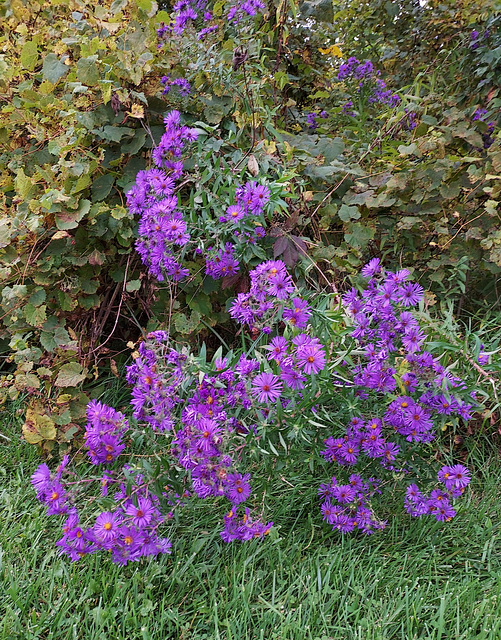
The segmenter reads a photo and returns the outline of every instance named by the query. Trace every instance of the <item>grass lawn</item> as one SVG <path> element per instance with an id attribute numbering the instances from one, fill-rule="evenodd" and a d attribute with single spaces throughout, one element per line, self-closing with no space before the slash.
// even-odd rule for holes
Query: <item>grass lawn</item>
<path id="1" fill-rule="evenodd" d="M 102 554 L 72 564 L 59 556 L 53 544 L 59 536 L 60 517 L 47 517 L 30 486 L 29 477 L 40 461 L 36 449 L 19 439 L 20 428 L 12 422 L 1 429 L 12 441 L 0 440 L 0 577 L 0 638 L 82 640 L 188 639 L 199 640 L 369 640 L 386 639 L 473 640 L 501 638 L 501 560 L 499 540 L 501 516 L 500 485 L 501 471 L 494 453 L 477 462 L 476 476 L 455 520 L 446 525 L 432 519 L 412 520 L 403 513 L 384 530 L 371 537 L 349 537 L 331 533 L 321 520 L 314 487 L 299 475 L 286 478 L 266 500 L 267 512 L 277 526 L 264 541 L 227 545 L 221 541 L 216 529 L 219 516 L 208 504 L 199 503 L 172 529 L 173 555 L 120 569 Z"/>

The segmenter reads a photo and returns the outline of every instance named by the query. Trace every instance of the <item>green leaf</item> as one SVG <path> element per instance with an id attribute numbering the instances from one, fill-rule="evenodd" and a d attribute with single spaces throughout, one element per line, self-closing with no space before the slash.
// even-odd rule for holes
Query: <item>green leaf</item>
<path id="1" fill-rule="evenodd" d="M 46 293 L 44 289 L 40 288 L 39 288 L 32 293 L 28 301 L 30 303 L 36 307 L 37 306 L 41 305 L 46 299 Z"/>
<path id="2" fill-rule="evenodd" d="M 11 236 L 11 231 L 10 227 L 7 223 L 4 223 L 0 224 L 0 248 L 2 248 L 6 247 L 10 244 Z"/>
<path id="3" fill-rule="evenodd" d="M 61 230 L 69 230 L 78 227 L 78 224 L 89 211 L 91 203 L 86 198 L 80 201 L 78 209 L 76 211 L 68 210 L 55 215 L 56 226 Z"/>
<path id="4" fill-rule="evenodd" d="M 401 156 L 405 156 L 412 155 L 421 156 L 421 154 L 416 143 L 412 143 L 409 145 L 399 145 L 397 149 L 399 153 Z"/>
<path id="5" fill-rule="evenodd" d="M 365 226 L 361 223 L 348 223 L 348 231 L 345 235 L 345 241 L 351 246 L 362 249 L 366 247 L 368 243 L 375 235 L 375 231 L 373 228 Z"/>
<path id="6" fill-rule="evenodd" d="M 91 86 L 97 85 L 100 79 L 99 71 L 96 63 L 98 59 L 97 54 L 86 58 L 80 58 L 77 63 L 77 77 L 84 85 Z"/>
<path id="7" fill-rule="evenodd" d="M 40 343 L 45 350 L 49 352 L 53 352 L 57 345 L 54 339 L 53 333 L 44 331 L 40 331 Z"/>
<path id="8" fill-rule="evenodd" d="M 53 84 L 57 83 L 59 79 L 66 75 L 70 68 L 62 62 L 55 53 L 49 53 L 44 57 L 42 70 L 44 79 Z"/>
<path id="9" fill-rule="evenodd" d="M 352 219 L 356 219 L 360 218 L 361 214 L 356 206 L 349 206 L 345 204 L 342 204 L 338 212 L 340 219 L 346 222 Z"/>
<path id="10" fill-rule="evenodd" d="M 71 297 L 68 293 L 62 291 L 58 291 L 57 296 L 58 304 L 62 311 L 71 311 L 74 309 L 74 305 L 73 301 Z"/>
<path id="11" fill-rule="evenodd" d="M 116 15 L 119 12 L 127 5 L 128 1 L 129 0 L 114 0 L 111 5 L 110 10 L 112 14 L 112 15 Z"/>
<path id="12" fill-rule="evenodd" d="M 158 8 L 158 3 L 153 0 L 136 0 L 137 6 L 146 13 L 148 17 L 152 17 L 156 12 Z"/>
<path id="13" fill-rule="evenodd" d="M 126 287 L 125 287 L 127 292 L 132 292 L 137 291 L 140 289 L 141 285 L 141 281 L 139 280 L 131 280 L 126 283 Z"/>
<path id="14" fill-rule="evenodd" d="M 135 155 L 144 145 L 146 138 L 146 132 L 143 130 L 137 130 L 134 135 L 131 141 L 121 146 L 121 151 L 126 154 Z"/>
<path id="15" fill-rule="evenodd" d="M 459 195 L 461 188 L 460 182 L 456 182 L 451 184 L 442 184 L 440 188 L 440 192 L 441 196 L 445 199 L 451 199 L 455 198 Z"/>
<path id="16" fill-rule="evenodd" d="M 194 332 L 198 327 L 200 323 L 201 316 L 197 311 L 193 311 L 189 319 L 184 313 L 177 313 L 173 315 L 174 324 L 177 330 L 178 331 L 183 334 L 189 334 Z"/>
<path id="17" fill-rule="evenodd" d="M 209 296 L 201 292 L 200 292 L 188 302 L 189 307 L 193 310 L 198 312 L 202 317 L 207 317 L 211 315 L 212 311 L 212 307 Z"/>
<path id="18" fill-rule="evenodd" d="M 31 303 L 27 303 L 24 308 L 24 312 L 26 320 L 31 325 L 35 327 L 41 327 L 46 320 L 46 305 L 35 306 Z"/>
<path id="19" fill-rule="evenodd" d="M 109 125 L 105 125 L 102 130 L 97 130 L 96 132 L 98 136 L 106 140 L 114 142 L 119 142 L 125 135 L 130 136 L 134 131 L 134 129 L 127 127 L 120 127 Z"/>
<path id="20" fill-rule="evenodd" d="M 60 346 L 65 346 L 69 345 L 72 341 L 67 331 L 64 327 L 59 326 L 54 329 L 54 340 L 57 346 L 62 347 Z"/>
<path id="21" fill-rule="evenodd" d="M 57 387 L 75 387 L 85 380 L 87 373 L 79 363 L 75 362 L 70 362 L 70 363 L 63 365 L 59 371 L 55 384 Z"/>
<path id="22" fill-rule="evenodd" d="M 27 198 L 33 184 L 33 180 L 29 177 L 25 175 L 23 168 L 20 168 L 17 172 L 14 182 L 16 191 L 21 198 Z"/>
<path id="23" fill-rule="evenodd" d="M 33 71 L 37 63 L 38 59 L 38 55 L 37 46 L 36 42 L 32 41 L 27 41 L 23 46 L 20 57 L 21 67 L 29 71 Z"/>
<path id="24" fill-rule="evenodd" d="M 111 211 L 111 217 L 116 220 L 119 220 L 129 215 L 128 211 L 125 207 L 121 206 L 115 206 Z"/>
<path id="25" fill-rule="evenodd" d="M 106 198 L 109 194 L 111 190 L 115 180 L 114 176 L 110 174 L 103 174 L 95 179 L 93 182 L 91 190 L 92 190 L 92 201 L 97 202 L 102 200 Z"/>

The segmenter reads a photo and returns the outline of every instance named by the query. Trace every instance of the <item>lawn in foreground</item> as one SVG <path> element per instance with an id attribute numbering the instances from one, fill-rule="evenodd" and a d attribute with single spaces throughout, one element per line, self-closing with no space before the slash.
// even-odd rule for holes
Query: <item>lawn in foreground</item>
<path id="1" fill-rule="evenodd" d="M 59 536 L 58 518 L 46 516 L 29 485 L 29 477 L 40 461 L 35 448 L 20 441 L 17 428 L 10 430 L 11 443 L 0 443 L 0 541 L 1 547 L 0 638 L 110 640 L 186 639 L 199 640 L 327 640 L 430 639 L 497 640 L 501 635 L 501 560 L 499 542 L 501 508 L 499 486 L 501 471 L 496 458 L 481 463 L 461 510 L 453 522 L 446 525 L 431 519 L 413 520 L 402 514 L 386 530 L 371 537 L 351 537 L 330 533 L 321 521 L 314 489 L 300 476 L 287 478 L 267 500 L 268 514 L 277 526 L 266 540 L 226 545 L 217 534 L 217 517 L 207 503 L 196 506 L 172 531 L 173 555 L 120 569 L 104 556 L 89 557 L 74 565 L 59 556 L 53 544 Z"/>

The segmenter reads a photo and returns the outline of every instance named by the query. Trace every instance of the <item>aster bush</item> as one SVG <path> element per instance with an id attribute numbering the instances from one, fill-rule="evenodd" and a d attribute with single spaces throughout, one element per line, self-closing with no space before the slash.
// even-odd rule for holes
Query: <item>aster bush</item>
<path id="1" fill-rule="evenodd" d="M 201 499 L 222 505 L 221 538 L 227 542 L 265 536 L 273 525 L 255 505 L 251 485 L 249 449 L 265 451 L 268 444 L 280 459 L 280 455 L 272 443 L 274 438 L 294 443 L 284 447 L 291 462 L 299 462 L 308 443 L 301 432 L 313 423 L 322 434 L 322 415 L 330 415 L 338 432 L 325 438 L 316 455 L 337 466 L 336 475 L 319 486 L 320 512 L 327 525 L 344 533 L 359 530 L 369 535 L 387 524 L 377 513 L 378 496 L 384 492 L 399 494 L 401 503 L 411 516 L 430 516 L 448 522 L 456 513 L 455 503 L 470 481 L 470 471 L 459 464 L 432 470 L 430 446 L 441 423 L 459 416 L 467 421 L 474 404 L 464 384 L 424 348 L 425 336 L 411 310 L 423 298 L 422 286 L 408 281 L 409 271 L 385 272 L 376 258 L 364 267 L 365 288 L 345 294 L 340 311 L 347 326 L 342 356 L 332 330 L 332 318 L 299 293 L 283 261 L 267 261 L 250 271 L 250 291 L 234 298 L 229 311 L 239 325 L 253 327 L 258 335 L 252 343 L 207 361 L 205 351 L 197 354 L 175 344 L 166 331 L 155 331 L 140 345 L 134 363 L 127 369 L 127 381 L 132 387 L 132 419 L 93 400 L 87 409 L 86 448 L 91 464 L 107 470 L 75 481 L 66 471 L 66 458 L 53 477 L 44 464 L 33 474 L 32 483 L 51 514 L 63 514 L 67 517 L 58 546 L 73 560 L 98 550 L 112 550 L 112 559 L 120 564 L 171 551 L 171 542 L 160 534 L 163 525 L 192 500 Z M 127 464 L 120 463 L 127 435 L 130 441 L 150 442 L 151 460 L 144 461 L 132 450 Z M 92 484 L 102 493 L 92 497 L 93 512 L 87 508 Z M 426 496 L 413 480 L 424 483 L 431 492 Z M 352 416 L 343 432 L 342 415 Z M 95 507 L 102 502 L 104 510 L 97 514 Z"/>
<path id="2" fill-rule="evenodd" d="M 51 109 L 69 113 L 71 90 L 84 97 L 91 86 L 102 94 L 108 115 L 89 117 L 85 98 L 77 99 L 79 111 L 68 127 L 118 144 L 123 136 L 134 140 L 93 158 L 88 168 L 63 158 L 69 141 L 59 130 L 57 145 L 49 135 L 48 155 L 60 154 L 64 185 L 33 198 L 55 175 L 35 164 L 28 177 L 15 161 L 5 182 L 10 205 L 12 183 L 26 203 L 26 237 L 41 229 L 21 272 L 11 272 L 11 225 L 3 225 L 2 267 L 15 285 L 3 289 L 2 304 L 20 356 L 24 388 L 76 387 L 86 379 L 89 361 L 62 363 L 66 353 L 86 349 L 85 341 L 59 323 L 60 311 L 47 318 L 46 291 L 52 280 L 28 269 L 32 254 L 64 273 L 64 249 L 75 244 L 82 254 L 74 258 L 85 296 L 77 303 L 89 310 L 120 299 L 113 334 L 128 296 L 148 281 L 158 304 L 125 376 L 132 396 L 130 411 L 123 413 L 94 399 L 87 405 L 84 449 L 66 456 L 53 474 L 45 463 L 32 475 L 32 484 L 50 514 L 66 518 L 58 548 L 72 560 L 103 550 L 119 565 L 171 551 L 170 526 L 190 504 L 201 499 L 218 508 L 221 538 L 227 542 L 264 537 L 274 525 L 254 487 L 264 480 L 256 478 L 257 458 L 265 458 L 260 471 L 271 480 L 280 465 L 304 464 L 306 450 L 320 498 L 315 517 L 336 531 L 370 534 L 384 528 L 390 514 L 380 497 L 388 495 L 411 516 L 451 521 L 472 474 L 436 449 L 437 433 L 469 420 L 477 404 L 473 389 L 453 373 L 448 355 L 427 341 L 429 325 L 423 317 L 424 287 L 410 280 L 411 269 L 384 270 L 382 256 L 400 254 L 423 268 L 438 291 L 449 267 L 454 284 L 443 289 L 462 304 L 470 264 L 461 247 L 474 245 L 473 259 L 491 274 L 499 273 L 499 237 L 489 233 L 499 191 L 492 183 L 499 163 L 494 97 L 483 78 L 473 99 L 464 98 L 460 115 L 422 82 L 423 69 L 414 75 L 382 72 L 386 58 L 346 33 L 353 50 L 345 62 L 340 46 L 317 47 L 322 37 L 339 43 L 339 36 L 328 26 L 316 32 L 293 3 L 281 3 L 274 11 L 259 0 L 225 4 L 179 0 L 155 31 L 149 21 L 147 35 L 157 35 L 156 54 L 144 50 L 138 21 L 113 44 L 122 65 L 135 67 L 126 82 L 138 88 L 120 94 L 121 74 L 108 87 L 111 57 L 100 57 L 99 39 L 106 16 L 110 35 L 126 3 L 115 3 L 92 16 L 91 25 L 82 12 L 71 12 L 72 28 L 89 35 L 80 49 L 79 39 L 66 38 L 72 56 L 83 53 L 69 74 L 73 57 L 55 50 L 46 55 L 37 72 L 39 43 L 13 19 L 23 69 L 40 77 L 15 86 L 22 100 L 34 101 L 37 88 L 48 93 L 68 74 L 68 87 Z M 93 237 L 117 238 L 117 256 L 136 250 L 112 273 L 116 288 L 106 297 L 96 294 L 102 283 L 87 268 L 104 264 L 104 253 L 87 243 Z M 179 335 L 193 334 L 203 317 L 211 328 L 223 317 L 235 337 L 208 358 L 208 348 L 178 343 Z M 462 46 L 461 60 L 489 59 L 490 31 L 475 31 Z M 32 374 L 33 362 L 42 363 L 42 352 L 28 353 L 28 327 L 38 330 L 41 345 L 57 352 L 56 371 L 42 365 Z M 341 297 L 315 289 L 314 269 L 332 290 L 340 274 L 349 274 L 358 285 Z M 44 414 L 24 429 L 37 442 L 56 439 L 55 422 Z M 73 394 L 62 394 L 58 427 L 78 417 Z M 161 131 L 150 122 L 151 106 L 159 97 L 180 109 L 163 111 Z M 124 190 L 124 204 L 108 209 L 101 203 L 115 184 Z M 145 96 L 136 85 L 153 69 L 156 96 Z M 58 305 L 71 317 L 76 304 L 62 289 Z M 157 9 L 149 1 L 131 17 L 151 18 Z M 34 249 L 49 227 L 58 229 L 40 252 Z M 150 146 L 152 165 L 144 157 L 121 161 Z M 90 180 L 102 161 L 111 173 Z M 477 366 L 489 363 L 479 343 Z M 92 202 L 75 195 L 91 189 Z M 120 126 L 129 118 L 138 124 L 134 129 Z M 1 76 L 12 80 L 2 59 Z M 125 176 L 114 175 L 113 168 L 128 169 Z M 10 127 L 17 127 L 15 116 L 6 115 Z M 135 278 L 126 280 L 131 259 Z M 102 310 L 101 329 L 110 314 Z"/>

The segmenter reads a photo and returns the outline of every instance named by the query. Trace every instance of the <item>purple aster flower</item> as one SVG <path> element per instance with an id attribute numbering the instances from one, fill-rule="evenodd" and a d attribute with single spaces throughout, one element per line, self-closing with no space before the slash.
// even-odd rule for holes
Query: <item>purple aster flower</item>
<path id="1" fill-rule="evenodd" d="M 370 278 L 377 274 L 381 273 L 381 264 L 379 258 L 373 258 L 362 268 L 361 272 L 362 276 L 366 278 Z"/>
<path id="2" fill-rule="evenodd" d="M 39 496 L 43 495 L 46 491 L 50 483 L 50 471 L 47 465 L 44 463 L 37 467 L 37 470 L 32 474 L 31 479 L 31 483 L 37 492 Z"/>
<path id="3" fill-rule="evenodd" d="M 424 294 L 424 290 L 422 286 L 417 283 L 407 283 L 400 288 L 397 293 L 397 299 L 405 306 L 413 306 L 417 305 L 422 298 Z"/>
<path id="4" fill-rule="evenodd" d="M 288 321 L 298 328 L 305 328 L 311 313 L 310 307 L 306 301 L 296 297 L 292 299 L 292 309 L 285 309 L 282 315 L 283 319 Z"/>
<path id="5" fill-rule="evenodd" d="M 242 209 L 240 205 L 231 205 L 226 211 L 225 220 L 231 222 L 236 222 L 240 220 L 244 217 L 245 213 L 243 209 Z"/>
<path id="6" fill-rule="evenodd" d="M 478 358 L 478 363 L 482 366 L 488 364 L 491 356 L 483 351 L 485 345 L 481 344 L 479 353 Z"/>
<path id="7" fill-rule="evenodd" d="M 260 373 L 253 379 L 251 392 L 257 398 L 258 402 L 274 402 L 279 398 L 282 391 L 283 384 L 276 375 L 269 373 Z"/>
<path id="8" fill-rule="evenodd" d="M 287 354 L 288 345 L 288 341 L 284 337 L 280 336 L 276 336 L 271 340 L 271 344 L 264 347 L 269 352 L 267 356 L 268 360 L 275 360 L 280 363 Z"/>
<path id="9" fill-rule="evenodd" d="M 344 463 L 348 465 L 354 465 L 357 461 L 359 451 L 359 447 L 351 440 L 345 441 L 343 438 L 343 442 L 337 453 L 338 461 Z"/>
<path id="10" fill-rule="evenodd" d="M 96 519 L 95 525 L 92 530 L 97 542 L 109 548 L 116 538 L 118 534 L 121 523 L 121 515 L 117 512 L 102 512 Z"/>
<path id="11" fill-rule="evenodd" d="M 251 493 L 251 488 L 249 483 L 250 475 L 248 473 L 244 475 L 237 473 L 232 473 L 227 476 L 225 483 L 225 494 L 232 504 L 236 505 L 247 500 Z"/>
<path id="12" fill-rule="evenodd" d="M 449 471 L 450 475 L 449 480 L 449 486 L 452 485 L 456 488 L 462 489 L 466 487 L 471 481 L 470 472 L 467 468 L 460 464 L 450 467 Z"/>
<path id="13" fill-rule="evenodd" d="M 325 367 L 326 355 L 321 345 L 313 343 L 299 347 L 296 354 L 298 366 L 308 375 L 319 373 Z"/>
<path id="14" fill-rule="evenodd" d="M 456 512 L 449 503 L 448 500 L 429 500 L 428 505 L 430 512 L 433 513 L 438 521 L 450 521 L 456 514 Z"/>
<path id="15" fill-rule="evenodd" d="M 131 502 L 125 510 L 125 514 L 131 517 L 133 524 L 140 529 L 149 526 L 156 512 L 156 511 L 150 499 L 145 497 L 139 497 L 137 500 L 137 506 Z"/>

